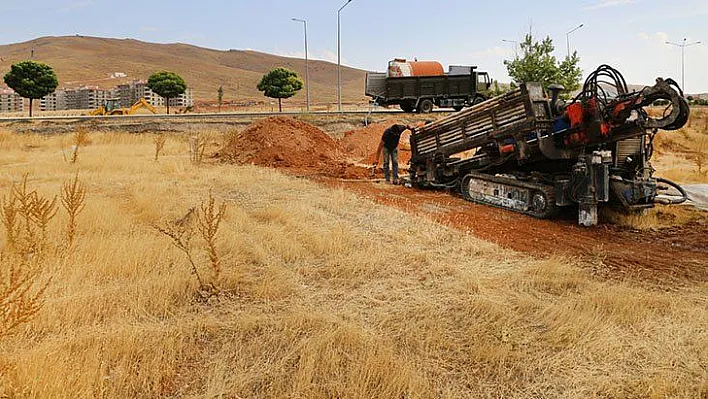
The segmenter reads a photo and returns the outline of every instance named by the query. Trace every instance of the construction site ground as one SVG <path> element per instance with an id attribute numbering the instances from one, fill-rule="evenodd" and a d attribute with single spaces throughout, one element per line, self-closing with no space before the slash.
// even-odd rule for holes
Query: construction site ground
<path id="1" fill-rule="evenodd" d="M 607 209 L 599 226 L 588 228 L 577 226 L 577 211 L 571 208 L 552 220 L 541 220 L 505 210 L 468 202 L 455 193 L 423 190 L 385 183 L 380 168 L 373 174 L 373 155 L 384 129 L 399 120 L 391 119 L 339 134 L 329 134 L 337 140 L 321 140 L 306 146 L 298 141 L 317 132 L 307 123 L 275 119 L 259 120 L 245 130 L 244 143 L 262 142 L 253 132 L 255 127 L 263 137 L 277 141 L 277 145 L 267 144 L 258 151 L 263 144 L 248 148 L 259 156 L 234 159 L 237 163 L 252 163 L 279 168 L 284 171 L 335 188 L 344 189 L 382 204 L 398 208 L 406 213 L 429 218 L 509 249 L 541 256 L 559 255 L 583 258 L 596 275 L 616 279 L 635 279 L 674 286 L 683 282 L 708 282 L 708 213 L 689 206 L 658 207 L 644 216 L 651 224 L 639 217 L 633 219 Z M 403 136 L 399 152 L 403 175 L 407 174 L 405 167 L 410 157 L 410 151 Z M 232 152 L 244 156 L 243 146 L 237 146 Z M 225 160 L 226 154 L 222 153 L 217 156 Z M 299 137 L 297 141 L 289 140 L 293 136 Z"/>
<path id="2" fill-rule="evenodd" d="M 38 134 L 68 133 L 81 126 L 100 131 L 128 131 L 138 133 L 166 133 L 202 134 L 206 130 L 212 131 L 208 151 L 212 161 L 239 164 L 254 164 L 272 168 L 334 188 L 350 191 L 381 204 L 397 208 L 405 213 L 428 218 L 497 244 L 502 248 L 542 256 L 566 256 L 583 258 L 596 275 L 615 279 L 635 279 L 674 286 L 683 282 L 708 282 L 708 212 L 689 206 L 657 207 L 642 218 L 630 218 L 611 212 L 603 212 L 599 226 L 588 228 L 578 227 L 576 211 L 571 208 L 552 220 L 541 220 L 504 210 L 469 202 L 454 193 L 442 191 L 427 191 L 384 183 L 380 169 L 372 175 L 373 156 L 384 129 L 394 123 L 420 123 L 431 116 L 403 115 L 397 118 L 391 116 L 375 118 L 369 126 L 363 126 L 362 116 L 276 117 L 254 120 L 221 121 L 215 124 L 208 121 L 194 122 L 140 123 L 130 122 L 122 125 L 119 120 L 108 120 L 87 125 L 67 123 L 13 124 L 4 126 L 10 130 Z M 399 155 L 403 176 L 410 156 L 410 151 L 403 136 Z"/>

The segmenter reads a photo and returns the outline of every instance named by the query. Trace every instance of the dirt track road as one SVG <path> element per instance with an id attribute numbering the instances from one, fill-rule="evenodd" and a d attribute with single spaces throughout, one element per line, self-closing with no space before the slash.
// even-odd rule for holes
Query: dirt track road
<path id="1" fill-rule="evenodd" d="M 541 220 L 501 209 L 475 204 L 445 192 L 424 191 L 381 183 L 339 181 L 334 179 L 325 179 L 326 184 L 340 187 L 376 201 L 417 215 L 421 215 L 468 232 L 478 237 L 518 251 L 544 256 L 555 254 L 580 257 L 599 267 L 594 270 L 598 274 L 612 278 L 629 278 L 667 283 L 673 285 L 683 282 L 708 282 L 708 217 L 702 217 L 684 226 L 657 230 L 642 231 L 605 223 L 592 228 L 577 227 L 574 213 L 552 220 Z"/>

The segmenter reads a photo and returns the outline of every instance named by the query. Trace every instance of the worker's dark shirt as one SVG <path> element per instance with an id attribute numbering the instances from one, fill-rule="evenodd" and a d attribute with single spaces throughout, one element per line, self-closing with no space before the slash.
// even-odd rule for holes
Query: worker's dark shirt
<path id="1" fill-rule="evenodd" d="M 396 149 L 399 143 L 400 138 L 402 133 L 406 128 L 405 126 L 401 125 L 393 125 L 384 131 L 382 138 L 383 143 L 384 141 L 384 146 L 388 151 L 392 151 Z"/>

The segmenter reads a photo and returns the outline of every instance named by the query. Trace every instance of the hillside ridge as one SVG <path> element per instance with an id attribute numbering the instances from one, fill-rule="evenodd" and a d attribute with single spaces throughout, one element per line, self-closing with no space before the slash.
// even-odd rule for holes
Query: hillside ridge
<path id="1" fill-rule="evenodd" d="M 59 87 L 76 87 L 82 85 L 94 85 L 103 88 L 110 88 L 118 84 L 137 79 L 146 79 L 151 73 L 165 69 L 182 75 L 193 90 L 195 99 L 215 100 L 218 87 L 223 85 L 225 100 L 264 100 L 263 94 L 255 88 L 264 73 L 276 67 L 285 67 L 293 70 L 305 79 L 305 63 L 303 59 L 281 56 L 250 50 L 217 50 L 186 43 L 153 43 L 131 38 L 122 39 L 77 35 L 73 36 L 47 36 L 20 43 L 0 45 L 0 74 L 4 75 L 10 69 L 10 65 L 31 58 L 49 64 L 56 71 L 59 81 Z M 327 61 L 309 60 L 310 91 L 313 103 L 336 103 L 337 65 Z M 350 103 L 366 101 L 364 94 L 365 71 L 353 68 L 342 66 L 342 99 Z M 304 102 L 305 94 L 303 90 L 289 102 Z M 126 77 L 110 78 L 116 72 L 125 73 Z"/>

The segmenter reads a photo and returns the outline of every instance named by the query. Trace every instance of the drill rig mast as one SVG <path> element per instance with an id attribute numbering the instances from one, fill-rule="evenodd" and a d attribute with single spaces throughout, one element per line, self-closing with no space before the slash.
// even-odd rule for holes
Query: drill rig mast
<path id="1" fill-rule="evenodd" d="M 541 218 L 551 217 L 559 207 L 577 205 L 579 210 L 579 224 L 587 226 L 596 224 L 599 203 L 616 204 L 628 210 L 639 210 L 653 207 L 655 203 L 667 200 L 657 198 L 658 183 L 662 181 L 681 189 L 673 183 L 653 177 L 653 170 L 649 162 L 652 154 L 652 141 L 658 130 L 677 130 L 688 121 L 689 108 L 678 85 L 671 79 L 658 78 L 655 85 L 630 94 L 621 73 L 604 64 L 588 76 L 581 92 L 567 104 L 557 97 L 563 87 L 556 85 L 549 87 L 550 99 L 539 83 L 524 83 L 520 88 L 416 129 L 411 136 L 412 158 L 410 168 L 410 182 L 417 187 L 459 189 L 464 198 L 476 202 L 506 208 Z M 650 117 L 644 108 L 660 99 L 669 104 L 660 118 Z"/>

